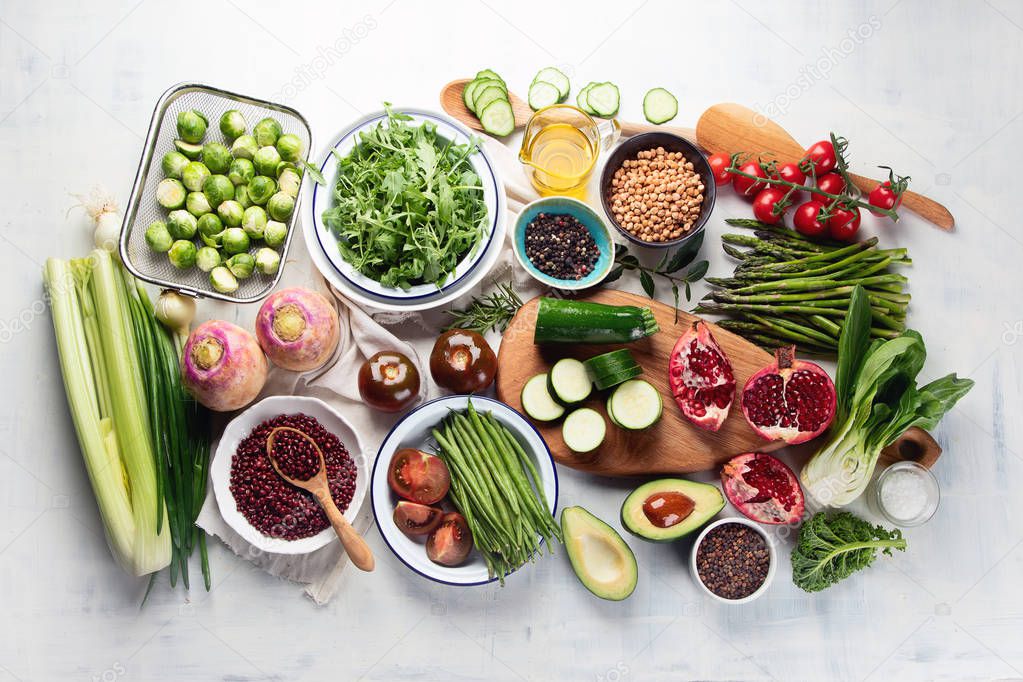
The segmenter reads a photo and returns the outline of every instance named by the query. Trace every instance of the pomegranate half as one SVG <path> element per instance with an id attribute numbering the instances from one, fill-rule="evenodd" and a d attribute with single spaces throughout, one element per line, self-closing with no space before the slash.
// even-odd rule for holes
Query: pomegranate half
<path id="1" fill-rule="evenodd" d="M 669 385 L 677 404 L 685 417 L 696 426 L 711 431 L 717 431 L 725 420 L 735 395 L 736 383 L 730 362 L 713 337 L 706 323 L 698 320 L 675 344 L 669 360 Z"/>
<path id="2" fill-rule="evenodd" d="M 835 415 L 836 405 L 835 387 L 829 375 L 816 363 L 795 359 L 795 345 L 776 349 L 775 361 L 751 376 L 745 385 L 741 397 L 742 411 L 753 430 L 766 440 L 781 440 L 788 444 L 802 443 L 817 437 L 829 427 Z"/>
<path id="3" fill-rule="evenodd" d="M 791 469 L 774 456 L 764 453 L 746 453 L 734 457 L 725 464 L 721 473 L 722 486 L 727 498 L 736 509 L 752 520 L 769 525 L 791 524 L 800 520 L 804 511 L 804 497 L 797 478 Z"/>

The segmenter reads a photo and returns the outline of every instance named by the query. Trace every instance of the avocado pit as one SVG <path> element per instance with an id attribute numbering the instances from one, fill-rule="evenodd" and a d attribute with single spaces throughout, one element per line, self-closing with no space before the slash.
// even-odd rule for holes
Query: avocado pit
<path id="1" fill-rule="evenodd" d="M 673 491 L 656 492 L 645 500 L 643 506 L 643 512 L 651 524 L 659 528 L 669 528 L 683 521 L 690 516 L 697 504 L 691 498 L 681 492 Z"/>

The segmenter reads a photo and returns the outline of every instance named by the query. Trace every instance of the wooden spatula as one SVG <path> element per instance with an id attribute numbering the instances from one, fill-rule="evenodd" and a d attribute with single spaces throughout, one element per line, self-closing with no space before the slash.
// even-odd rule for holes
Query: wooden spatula
<path id="1" fill-rule="evenodd" d="M 779 125 L 744 106 L 732 103 L 712 105 L 701 116 L 696 127 L 696 136 L 698 144 L 711 153 L 748 153 L 759 154 L 785 162 L 798 162 L 804 153 L 804 147 Z M 935 225 L 947 231 L 954 228 L 954 218 L 946 208 L 933 200 L 911 191 L 903 193 L 902 206 L 908 208 Z M 879 181 L 857 175 L 850 175 L 853 181 L 862 192 L 869 192 Z"/>
<path id="2" fill-rule="evenodd" d="M 363 539 L 345 518 L 334 502 L 331 495 L 326 475 L 323 453 L 315 441 L 302 431 L 291 427 L 277 427 L 272 430 L 267 439 L 267 454 L 275 471 L 289 484 L 311 493 L 321 506 L 343 546 L 355 566 L 364 571 L 374 571 L 375 563 L 372 551 Z M 319 459 L 319 468 L 316 474 L 308 480 L 295 479 L 288 476 L 282 471 L 273 452 L 274 443 L 278 434 L 285 431 L 292 432 L 304 438 L 315 450 Z"/>

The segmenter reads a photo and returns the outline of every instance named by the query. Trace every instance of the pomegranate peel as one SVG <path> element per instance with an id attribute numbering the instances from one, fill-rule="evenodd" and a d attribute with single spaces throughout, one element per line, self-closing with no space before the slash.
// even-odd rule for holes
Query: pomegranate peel
<path id="1" fill-rule="evenodd" d="M 741 402 L 743 414 L 753 430 L 764 439 L 772 441 L 781 440 L 788 444 L 802 443 L 817 437 L 830 426 L 836 412 L 836 391 L 830 376 L 818 364 L 795 358 L 795 345 L 776 349 L 775 361 L 752 375 L 743 388 Z"/>

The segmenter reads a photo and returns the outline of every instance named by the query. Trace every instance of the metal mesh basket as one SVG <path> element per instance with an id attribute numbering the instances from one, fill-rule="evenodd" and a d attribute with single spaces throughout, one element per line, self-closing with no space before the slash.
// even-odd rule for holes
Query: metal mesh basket
<path id="1" fill-rule="evenodd" d="M 177 114 L 183 111 L 195 109 L 203 113 L 210 123 L 203 142 L 218 141 L 231 146 L 219 130 L 219 119 L 226 110 L 237 109 L 244 115 L 251 134 L 252 125 L 268 116 L 278 119 L 285 133 L 295 134 L 302 140 L 304 152 L 303 160 L 307 160 L 312 146 L 311 131 L 305 118 L 295 110 L 285 106 L 244 96 L 202 84 L 184 83 L 173 86 L 162 95 L 155 108 L 121 231 L 120 252 L 122 260 L 130 272 L 139 279 L 195 297 L 209 297 L 231 302 L 244 303 L 256 301 L 267 295 L 280 279 L 295 232 L 305 182 L 300 186 L 293 213 L 288 222 L 288 234 L 280 251 L 281 265 L 276 275 L 271 277 L 257 273 L 240 281 L 238 290 L 231 295 L 218 292 L 211 286 L 208 274 L 195 267 L 182 271 L 171 264 L 166 254 L 153 252 L 145 242 L 145 231 L 153 221 L 165 220 L 168 212 L 156 202 L 156 186 L 164 178 L 160 162 L 165 153 L 174 150 Z M 255 240 L 249 251 L 253 253 L 263 244 Z"/>

